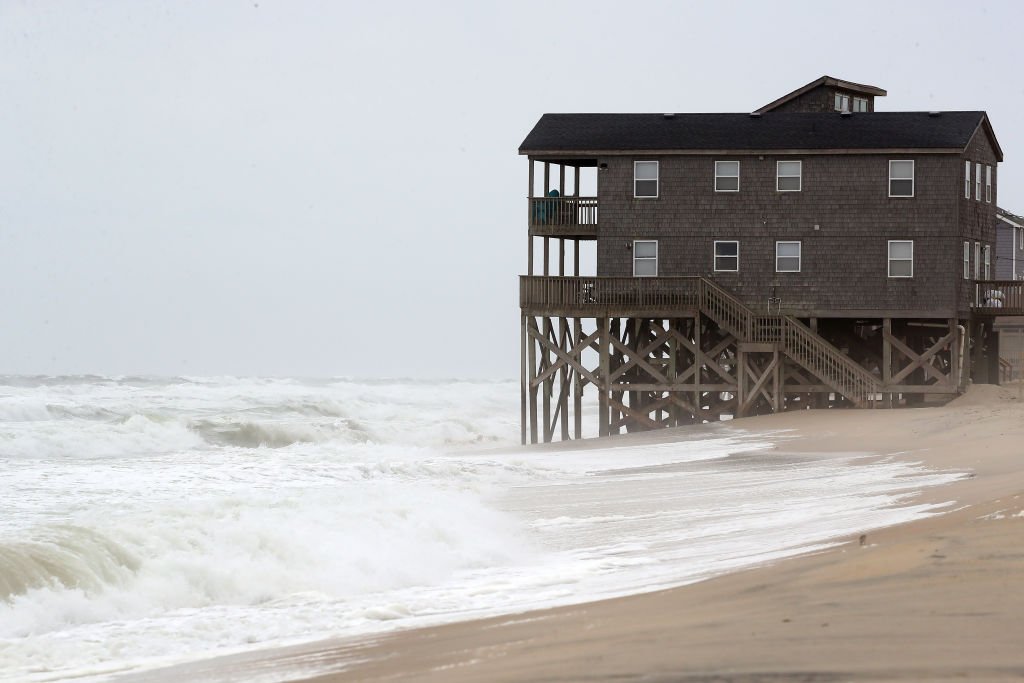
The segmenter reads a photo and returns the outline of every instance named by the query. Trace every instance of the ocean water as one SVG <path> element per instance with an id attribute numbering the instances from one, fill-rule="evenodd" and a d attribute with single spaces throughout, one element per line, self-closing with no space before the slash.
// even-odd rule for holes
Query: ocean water
<path id="1" fill-rule="evenodd" d="M 112 680 L 131 672 L 229 653 L 518 611 L 674 586 L 828 545 L 868 530 L 936 513 L 939 507 L 913 503 L 914 492 L 958 478 L 880 454 L 787 454 L 787 433 L 747 433 L 739 422 L 709 427 L 679 443 L 556 452 L 519 449 L 519 385 L 511 382 L 441 382 L 207 378 L 0 377 L 0 681 Z"/>

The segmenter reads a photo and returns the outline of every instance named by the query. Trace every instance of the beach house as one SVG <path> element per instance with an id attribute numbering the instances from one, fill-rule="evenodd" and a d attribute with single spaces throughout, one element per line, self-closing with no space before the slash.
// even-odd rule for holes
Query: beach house
<path id="1" fill-rule="evenodd" d="M 985 111 L 877 111 L 875 100 L 887 94 L 880 88 L 824 76 L 749 113 L 544 114 L 518 149 L 529 161 L 527 273 L 520 278 L 523 442 L 582 437 L 585 396 L 596 398 L 597 432 L 602 435 L 808 407 L 881 407 L 948 399 L 969 383 L 999 381 L 999 345 L 993 322 L 997 315 L 1024 314 L 1024 283 L 995 273 L 998 169 L 1004 155 Z M 596 248 L 595 272 L 581 273 L 581 249 Z"/>

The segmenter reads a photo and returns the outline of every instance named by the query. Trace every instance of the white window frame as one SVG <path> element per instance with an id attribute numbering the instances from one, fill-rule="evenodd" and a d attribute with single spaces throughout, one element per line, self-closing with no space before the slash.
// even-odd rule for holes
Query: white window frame
<path id="1" fill-rule="evenodd" d="M 970 264 L 970 240 L 964 240 L 963 261 L 963 277 L 965 280 L 969 280 L 971 271 Z"/>
<path id="2" fill-rule="evenodd" d="M 775 242 L 775 269 L 776 273 L 798 273 L 802 272 L 802 242 L 795 240 L 782 240 Z M 779 268 L 779 258 L 780 260 L 779 247 L 784 244 L 796 244 L 798 248 L 796 257 L 797 261 L 797 266 L 796 270 L 784 270 Z M 780 258 L 795 258 L 792 256 L 783 256 Z"/>
<path id="3" fill-rule="evenodd" d="M 965 160 L 965 177 L 964 182 L 965 194 L 965 198 L 970 199 L 971 173 L 971 166 L 972 162 L 969 160 Z"/>
<path id="4" fill-rule="evenodd" d="M 1019 240 L 1018 243 L 1018 250 L 1024 250 L 1024 228 L 1017 228 L 1017 232 Z"/>
<path id="5" fill-rule="evenodd" d="M 850 95 L 837 92 L 835 94 L 834 107 L 836 111 L 843 112 L 850 112 Z"/>
<path id="6" fill-rule="evenodd" d="M 991 246 L 987 244 L 983 246 L 984 280 L 991 280 Z"/>
<path id="7" fill-rule="evenodd" d="M 777 192 L 798 192 L 802 191 L 802 160 L 777 160 Z M 797 189 L 781 189 L 779 186 L 780 180 L 785 177 L 786 178 L 792 178 L 794 177 L 798 179 L 798 185 Z M 798 173 L 795 175 L 781 175 L 781 168 L 783 163 L 793 164 L 794 163 L 798 165 Z"/>
<path id="8" fill-rule="evenodd" d="M 980 279 L 981 269 L 981 243 L 976 241 L 974 244 L 975 245 L 974 266 L 974 279 L 976 280 Z"/>
<path id="9" fill-rule="evenodd" d="M 740 249 L 738 240 L 715 240 L 713 244 L 713 268 L 714 272 L 739 272 Z M 718 256 L 718 244 L 736 244 L 736 252 L 735 256 L 729 255 Z M 736 262 L 736 266 L 734 269 L 718 268 L 718 258 L 726 258 L 730 259 L 735 258 Z"/>
<path id="10" fill-rule="evenodd" d="M 660 195 L 660 162 L 656 160 L 634 160 L 634 198 L 639 199 L 657 199 Z M 655 194 L 651 195 L 637 195 L 637 168 L 639 164 L 653 164 L 656 171 L 654 180 L 655 182 Z"/>
<path id="11" fill-rule="evenodd" d="M 975 176 L 975 201 L 981 201 L 982 181 L 982 164 L 978 161 L 975 168 L 976 173 Z"/>
<path id="12" fill-rule="evenodd" d="M 659 272 L 659 249 L 658 240 L 641 239 L 639 240 L 633 240 L 632 252 L 633 256 L 633 277 L 657 277 Z M 653 243 L 655 248 L 655 255 L 652 257 L 637 257 L 637 245 L 641 243 Z M 638 275 L 636 266 L 638 261 L 653 261 L 655 266 L 653 275 Z"/>
<path id="13" fill-rule="evenodd" d="M 913 278 L 914 266 L 914 240 L 888 240 L 887 255 L 887 273 L 889 278 L 894 279 L 900 279 Z M 911 247 L 911 255 L 909 259 L 903 258 L 892 258 L 892 245 L 897 243 L 909 243 Z M 893 261 L 909 261 L 910 263 L 910 275 L 892 275 L 892 266 Z"/>
<path id="14" fill-rule="evenodd" d="M 739 160 L 716 160 L 714 163 L 714 192 L 739 192 L 740 188 L 740 177 L 741 169 Z M 719 178 L 736 178 L 736 189 L 718 189 L 718 182 Z M 736 175 L 725 175 L 719 173 L 719 164 L 736 164 Z"/>
<path id="15" fill-rule="evenodd" d="M 991 203 L 992 199 L 992 168 L 989 164 L 985 166 L 986 171 L 985 178 L 985 199 L 986 203 Z"/>
<path id="16" fill-rule="evenodd" d="M 889 198 L 914 198 L 916 190 L 916 165 L 914 160 L 910 159 L 895 159 L 889 161 L 889 171 L 888 194 Z M 911 192 L 907 195 L 901 194 L 895 196 L 892 192 L 892 180 L 908 180 L 908 178 L 893 178 L 893 163 L 909 162 L 911 165 L 911 175 L 909 179 L 911 182 Z"/>
<path id="17" fill-rule="evenodd" d="M 852 99 L 852 112 L 868 112 L 868 98 L 854 97 Z"/>

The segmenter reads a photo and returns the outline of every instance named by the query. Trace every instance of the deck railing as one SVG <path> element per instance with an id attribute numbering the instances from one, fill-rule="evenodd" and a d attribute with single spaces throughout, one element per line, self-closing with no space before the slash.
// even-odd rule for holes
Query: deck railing
<path id="1" fill-rule="evenodd" d="M 596 197 L 542 197 L 528 199 L 529 215 L 529 225 L 533 227 L 554 229 L 584 226 L 596 228 L 598 221 L 598 201 Z"/>
<path id="2" fill-rule="evenodd" d="M 974 285 L 974 299 L 973 306 L 983 312 L 999 315 L 1019 314 L 1019 312 L 1024 312 L 1024 281 L 1016 280 L 975 280 Z"/>
<path id="3" fill-rule="evenodd" d="M 665 310 L 695 308 L 697 304 L 700 277 L 661 277 L 653 278 L 631 277 L 598 277 L 522 276 L 520 280 L 520 303 L 523 308 L 556 308 L 578 310 L 606 311 L 611 309 L 623 311 Z"/>

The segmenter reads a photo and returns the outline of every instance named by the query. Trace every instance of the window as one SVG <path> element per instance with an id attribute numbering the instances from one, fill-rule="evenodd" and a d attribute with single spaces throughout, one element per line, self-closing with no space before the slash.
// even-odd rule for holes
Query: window
<path id="1" fill-rule="evenodd" d="M 914 160 L 889 160 L 889 197 L 914 197 Z"/>
<path id="2" fill-rule="evenodd" d="M 981 245 L 979 242 L 975 242 L 974 272 L 974 279 L 980 279 L 981 269 Z"/>
<path id="3" fill-rule="evenodd" d="M 802 179 L 802 161 L 777 161 L 777 191 L 782 192 L 801 191 Z"/>
<path id="4" fill-rule="evenodd" d="M 971 165 L 971 161 L 967 160 L 965 162 L 965 176 L 964 180 L 965 198 L 970 198 Z"/>
<path id="5" fill-rule="evenodd" d="M 659 161 L 634 161 L 634 197 L 641 198 L 657 198 L 659 195 Z"/>
<path id="6" fill-rule="evenodd" d="M 984 269 L 984 279 L 987 280 L 991 279 L 990 245 L 984 245 L 983 249 Z"/>
<path id="7" fill-rule="evenodd" d="M 633 273 L 635 277 L 650 277 L 657 276 L 658 272 L 658 242 L 655 240 L 634 240 L 633 245 Z"/>
<path id="8" fill-rule="evenodd" d="M 982 163 L 976 163 L 975 188 L 975 199 L 980 201 L 981 197 L 982 169 Z"/>
<path id="9" fill-rule="evenodd" d="M 891 278 L 909 278 L 913 276 L 913 241 L 907 240 L 888 240 L 888 276 Z"/>
<path id="10" fill-rule="evenodd" d="M 986 164 L 985 170 L 986 168 L 985 180 L 986 186 L 985 190 L 986 202 L 991 204 L 992 198 L 992 167 L 987 165 Z"/>
<path id="11" fill-rule="evenodd" d="M 963 258 L 963 279 L 970 279 L 970 241 L 964 241 Z"/>
<path id="12" fill-rule="evenodd" d="M 1020 250 L 1024 250 L 1024 228 L 1017 230 L 1019 240 L 1018 241 L 1018 247 Z"/>
<path id="13" fill-rule="evenodd" d="M 801 268 L 801 242 L 797 241 L 776 241 L 776 272 L 800 272 Z"/>
<path id="14" fill-rule="evenodd" d="M 740 161 L 715 161 L 715 192 L 735 192 L 739 191 Z"/>
<path id="15" fill-rule="evenodd" d="M 714 270 L 718 272 L 738 272 L 738 241 L 714 241 Z"/>
<path id="16" fill-rule="evenodd" d="M 853 97 L 853 112 L 868 112 L 868 100 L 865 98 Z"/>
<path id="17" fill-rule="evenodd" d="M 846 112 L 850 111 L 850 99 L 849 95 L 836 92 L 835 97 L 835 111 Z"/>

